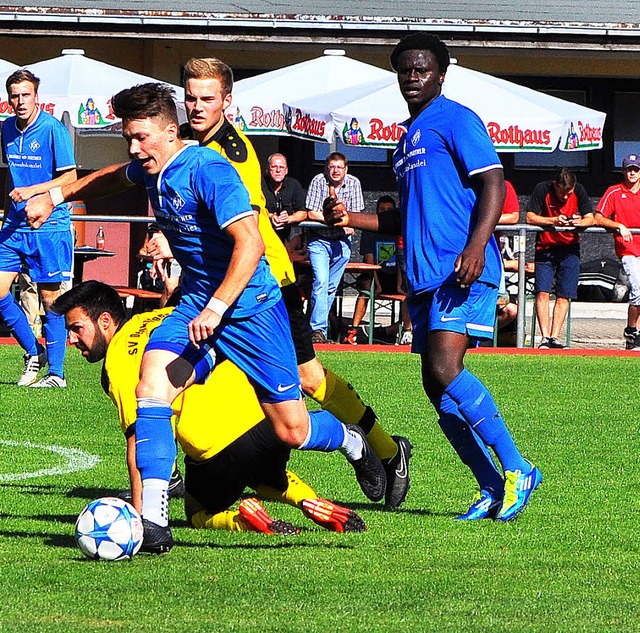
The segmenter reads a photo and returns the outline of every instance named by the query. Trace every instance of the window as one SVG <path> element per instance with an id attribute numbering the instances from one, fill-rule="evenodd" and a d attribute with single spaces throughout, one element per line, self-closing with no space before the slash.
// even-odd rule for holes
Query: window
<path id="1" fill-rule="evenodd" d="M 568 152 L 557 149 L 552 152 L 539 153 L 537 152 L 519 152 L 514 155 L 514 167 L 520 169 L 528 169 L 532 168 L 536 169 L 545 168 L 552 169 L 566 167 L 577 170 L 588 168 L 588 151 L 578 151 Z M 541 90 L 546 94 L 575 103 L 582 105 L 586 105 L 586 95 L 584 91 L 574 90 Z"/>
<path id="2" fill-rule="evenodd" d="M 334 150 L 330 144 L 321 142 L 314 142 L 314 159 L 319 162 L 323 162 L 328 154 L 332 151 L 337 151 L 345 155 L 350 163 L 388 163 L 388 154 L 389 150 L 382 148 L 376 148 L 347 145 L 341 139 L 336 138 L 337 143 Z"/>
<path id="3" fill-rule="evenodd" d="M 614 167 L 621 168 L 622 160 L 628 153 L 640 153 L 640 120 L 638 117 L 638 113 L 640 106 L 640 93 L 615 92 L 614 97 L 614 115 L 613 120 L 614 152 Z"/>

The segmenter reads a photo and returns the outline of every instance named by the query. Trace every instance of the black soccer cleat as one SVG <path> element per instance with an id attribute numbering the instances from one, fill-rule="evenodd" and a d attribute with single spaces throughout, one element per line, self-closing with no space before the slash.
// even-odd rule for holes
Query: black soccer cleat
<path id="1" fill-rule="evenodd" d="M 169 526 L 163 527 L 144 518 L 142 520 L 144 533 L 143 534 L 143 540 L 140 551 L 153 554 L 159 555 L 170 552 L 174 544 L 174 540 Z"/>
<path id="2" fill-rule="evenodd" d="M 358 426 L 354 425 L 347 425 L 348 432 L 356 433 L 362 437 L 363 443 L 363 452 L 361 458 L 356 460 L 347 459 L 354 469 L 357 480 L 363 492 L 368 499 L 375 502 L 379 501 L 384 497 L 387 483 L 385 470 L 380 460 L 373 451 L 367 441 L 364 430 Z"/>
<path id="3" fill-rule="evenodd" d="M 405 500 L 410 486 L 409 465 L 409 461 L 412 454 L 412 445 L 406 437 L 398 436 L 391 436 L 398 446 L 398 451 L 395 456 L 383 462 L 387 479 L 387 485 L 385 495 L 385 505 L 390 508 L 398 508 Z"/>
<path id="4" fill-rule="evenodd" d="M 176 465 L 173 471 L 169 482 L 168 489 L 168 495 L 170 499 L 175 498 L 183 498 L 185 489 L 183 479 L 179 470 Z"/>
<path id="5" fill-rule="evenodd" d="M 128 503 L 133 505 L 132 491 L 131 489 L 127 489 L 118 493 L 117 497 L 122 500 Z"/>

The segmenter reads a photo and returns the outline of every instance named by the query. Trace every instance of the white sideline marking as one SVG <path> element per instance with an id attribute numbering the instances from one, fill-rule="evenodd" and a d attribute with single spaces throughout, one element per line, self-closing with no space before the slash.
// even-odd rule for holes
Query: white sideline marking
<path id="1" fill-rule="evenodd" d="M 62 475 L 92 468 L 101 461 L 99 457 L 78 449 L 61 447 L 62 446 L 36 444 L 26 441 L 20 441 L 0 440 L 0 445 L 46 450 L 60 455 L 68 460 L 67 464 L 63 466 L 40 470 L 31 472 L 0 474 L 0 482 L 24 480 L 43 476 Z"/>

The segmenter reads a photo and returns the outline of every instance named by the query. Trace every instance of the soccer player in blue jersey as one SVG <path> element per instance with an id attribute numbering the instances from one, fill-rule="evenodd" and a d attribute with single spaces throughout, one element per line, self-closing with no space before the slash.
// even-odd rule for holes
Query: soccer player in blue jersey
<path id="1" fill-rule="evenodd" d="M 243 370 L 254 387 L 262 408 L 279 439 L 289 447 L 325 451 L 342 450 L 356 471 L 361 487 L 371 487 L 373 496 L 383 497 L 386 481 L 383 466 L 367 444 L 359 428 L 347 428 L 328 411 L 320 411 L 311 420 L 302 399 L 293 343 L 281 294 L 264 256 L 264 246 L 247 192 L 233 166 L 219 154 L 207 148 L 182 143 L 175 105 L 170 88 L 153 82 L 122 91 L 112 98 L 115 114 L 123 120 L 123 135 L 128 144 L 131 162 L 102 169 L 52 193 L 66 200 L 85 199 L 116 192 L 134 184 L 145 186 L 159 226 L 183 270 L 181 301 L 172 313 L 154 330 L 143 356 L 140 381 L 136 389 L 138 404 L 136 423 L 136 462 L 142 478 L 143 549 L 153 553 L 167 552 L 174 543 L 168 524 L 167 488 L 177 453 L 171 425 L 171 402 L 191 384 L 204 381 L 217 362 L 227 358 Z M 50 195 L 30 199 L 27 213 L 32 226 L 38 227 L 51 208 Z"/>
<path id="2" fill-rule="evenodd" d="M 502 167 L 482 122 L 471 110 L 440 95 L 450 58 L 446 46 L 432 34 L 416 33 L 403 38 L 393 51 L 390 60 L 411 115 L 393 158 L 400 199 L 400 210 L 379 215 L 351 214 L 333 197 L 325 202 L 326 217 L 330 222 L 389 234 L 403 231 L 409 288 L 408 305 L 414 330 L 412 351 L 421 355 L 423 388 L 439 414 L 439 425 L 463 462 L 471 468 L 480 489 L 469 510 L 458 518 L 468 521 L 491 517 L 506 522 L 522 512 L 532 493 L 542 480 L 541 472 L 520 454 L 488 389 L 464 367 L 465 352 L 474 338 L 492 338 L 497 294 L 502 268 L 493 230 L 501 213 L 505 191 Z M 491 448 L 501 464 L 504 477 L 496 467 L 487 448 Z"/>
<path id="3" fill-rule="evenodd" d="M 55 208 L 49 218 L 36 232 L 27 223 L 24 204 L 32 196 L 48 192 L 51 188 L 73 182 L 76 178 L 75 160 L 70 136 L 66 128 L 50 114 L 39 109 L 37 90 L 40 80 L 29 71 L 22 69 L 11 74 L 6 81 L 8 98 L 15 114 L 4 122 L 2 128 L 2 158 L 8 165 L 6 189 L 10 199 L 4 223 L 0 232 L 0 313 L 24 351 L 24 370 L 17 384 L 21 386 L 42 387 L 66 387 L 63 366 L 66 344 L 64 319 L 50 310 L 51 305 L 60 294 L 61 281 L 70 280 L 73 260 L 73 244 L 68 206 L 60 200 L 55 200 Z M 10 292 L 12 284 L 20 271 L 26 271 L 37 285 L 45 312 L 43 330 L 46 343 L 46 351 L 38 342 L 29 324 L 27 317 Z M 37 381 L 38 372 L 48 363 L 49 373 Z"/>

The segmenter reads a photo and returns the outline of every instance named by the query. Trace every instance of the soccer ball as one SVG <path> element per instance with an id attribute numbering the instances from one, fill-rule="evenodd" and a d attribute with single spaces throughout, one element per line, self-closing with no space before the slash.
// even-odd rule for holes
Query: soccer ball
<path id="1" fill-rule="evenodd" d="M 143 537 L 143 527 L 141 517 L 132 505 L 121 499 L 113 497 L 104 497 L 88 504 L 79 515 L 75 527 L 75 536 L 78 547 L 87 557 L 93 560 L 106 560 L 115 561 L 129 559 L 140 549 Z"/>

